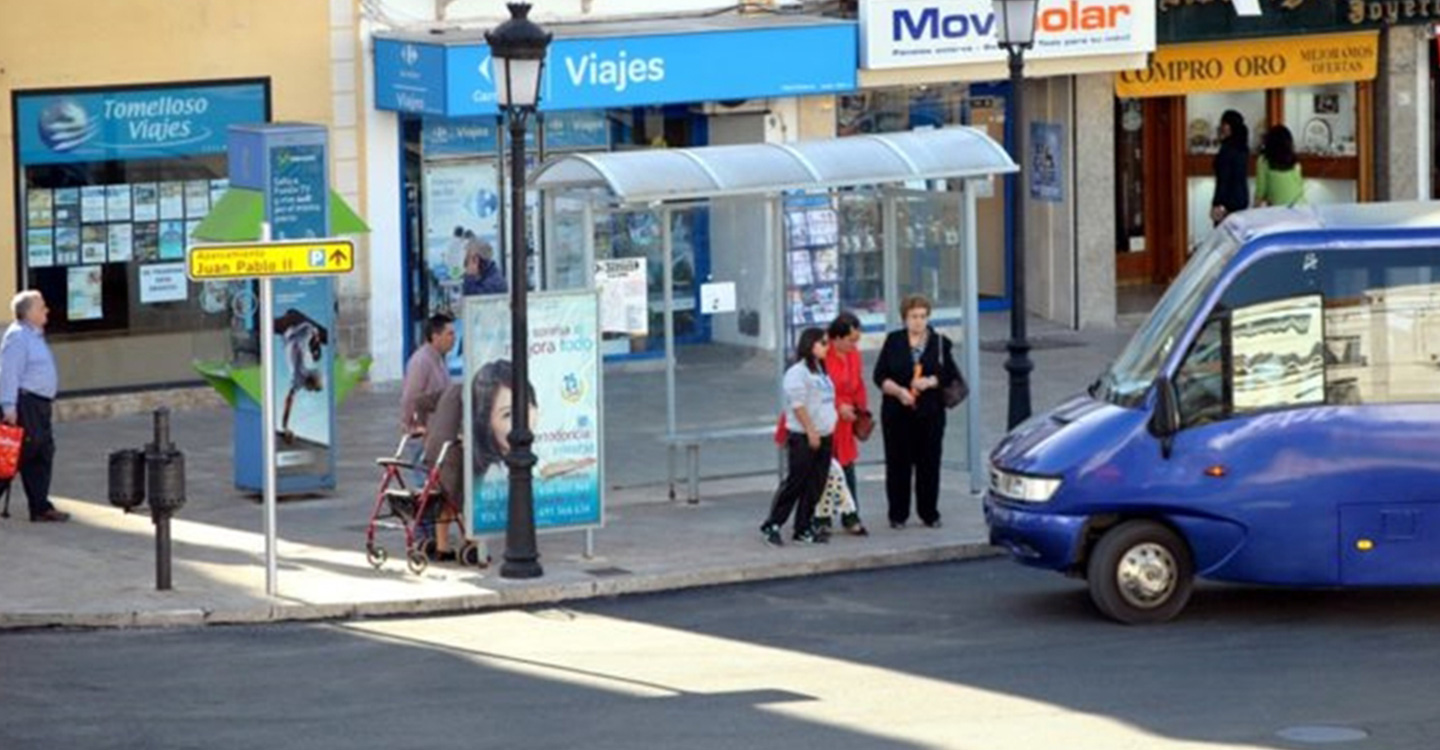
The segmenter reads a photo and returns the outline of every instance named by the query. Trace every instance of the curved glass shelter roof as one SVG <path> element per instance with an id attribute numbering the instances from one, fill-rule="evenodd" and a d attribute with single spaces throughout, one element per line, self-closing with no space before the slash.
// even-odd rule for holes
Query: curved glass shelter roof
<path id="1" fill-rule="evenodd" d="M 770 143 L 572 154 L 556 157 L 543 164 L 530 179 L 530 186 L 544 191 L 606 189 L 621 203 L 647 203 L 745 195 L 789 190 L 885 184 L 927 179 L 978 178 L 1019 171 L 1003 147 L 980 130 L 968 127 L 949 128 L 788 143 Z"/>

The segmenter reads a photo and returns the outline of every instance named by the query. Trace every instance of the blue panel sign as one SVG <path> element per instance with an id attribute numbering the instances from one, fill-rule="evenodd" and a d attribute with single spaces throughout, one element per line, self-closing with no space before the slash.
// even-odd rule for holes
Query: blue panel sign
<path id="1" fill-rule="evenodd" d="M 328 235 L 328 202 L 325 143 L 277 145 L 270 150 L 270 188 L 267 192 L 267 212 L 275 239 L 323 237 Z"/>
<path id="2" fill-rule="evenodd" d="M 374 42 L 375 94 L 377 109 L 428 114 L 445 114 L 445 50 L 444 46 L 376 38 Z"/>
<path id="3" fill-rule="evenodd" d="M 422 146 L 427 157 L 494 155 L 497 150 L 497 132 L 501 125 L 497 118 L 493 117 L 425 118 L 421 138 Z M 609 124 L 603 112 L 579 111 L 550 113 L 544 114 L 545 144 L 547 152 L 601 148 L 609 148 Z M 536 148 L 534 128 L 526 130 L 526 147 L 532 150 Z"/>
<path id="4" fill-rule="evenodd" d="M 857 32 L 852 23 L 826 23 L 809 26 L 718 31 L 626 37 L 556 39 L 548 53 L 540 107 L 546 111 L 572 110 L 844 92 L 857 88 Z M 381 66 L 382 45 L 376 40 L 377 104 L 382 109 L 435 112 L 434 86 L 444 84 L 443 114 L 452 117 L 496 114 L 495 93 L 488 47 L 482 44 L 445 45 L 443 69 L 429 73 L 429 86 L 418 83 L 418 72 L 403 80 L 387 75 Z M 434 64 L 418 50 L 411 69 Z M 397 103 L 400 91 L 416 98 Z M 384 49 L 407 43 L 392 41 Z"/>
<path id="5" fill-rule="evenodd" d="M 259 82 L 210 86 L 127 89 L 78 93 L 19 94 L 16 98 L 17 137 L 22 165 L 31 165 L 119 160 L 162 159 L 224 153 L 227 145 L 226 127 L 234 123 L 266 121 L 268 114 L 266 86 Z"/>

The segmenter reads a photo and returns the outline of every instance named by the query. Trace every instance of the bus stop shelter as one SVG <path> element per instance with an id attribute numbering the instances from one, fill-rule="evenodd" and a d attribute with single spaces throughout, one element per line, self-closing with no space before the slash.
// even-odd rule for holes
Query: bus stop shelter
<path id="1" fill-rule="evenodd" d="M 877 202 L 885 219 L 883 238 L 885 328 L 898 326 L 901 289 L 895 261 L 902 238 L 895 216 L 898 202 L 917 199 L 952 203 L 946 216 L 959 217 L 943 230 L 955 234 L 958 257 L 944 260 L 958 270 L 959 320 L 956 343 L 961 371 L 974 386 L 964 408 L 965 454 L 972 492 L 983 487 L 979 422 L 982 414 L 979 363 L 976 215 L 977 192 L 990 189 L 996 176 L 1019 171 L 1003 147 L 981 131 L 968 126 L 810 141 L 570 154 L 548 160 L 532 175 L 529 186 L 540 191 L 545 218 L 544 273 L 548 287 L 580 283 L 594 284 L 596 219 L 611 210 L 646 210 L 660 216 L 666 413 L 672 495 L 677 444 L 694 447 L 690 469 L 693 501 L 698 474 L 698 443 L 737 435 L 733 430 L 702 428 L 682 435 L 677 428 L 675 285 L 671 213 L 724 202 L 745 201 L 754 209 L 737 230 L 764 261 L 772 292 L 769 331 L 760 345 L 773 351 L 777 407 L 784 408 L 778 385 L 786 366 L 787 324 L 792 318 L 787 298 L 786 205 L 798 196 L 843 196 Z M 555 234 L 560 201 L 577 208 L 584 230 L 563 241 Z"/>

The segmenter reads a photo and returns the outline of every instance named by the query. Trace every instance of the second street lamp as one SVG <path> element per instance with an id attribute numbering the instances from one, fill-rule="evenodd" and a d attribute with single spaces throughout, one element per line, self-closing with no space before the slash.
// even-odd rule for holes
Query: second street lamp
<path id="1" fill-rule="evenodd" d="M 1026 269 L 1025 188 L 1018 172 L 1012 176 L 1013 211 L 1016 218 L 1012 249 L 1012 264 L 1011 337 L 1007 345 L 1009 354 L 1005 367 L 1009 375 L 1009 398 L 1007 427 L 1013 429 L 1031 415 L 1030 374 L 1033 369 L 1026 329 Z M 1025 50 L 1033 45 L 1038 0 L 993 0 L 997 43 L 1008 55 L 1011 91 L 1007 117 L 1012 124 L 1011 159 L 1018 164 L 1024 164 L 1024 140 L 1026 125 L 1024 114 L 1023 78 Z"/>
<path id="2" fill-rule="evenodd" d="M 506 578 L 532 578 L 542 576 L 534 521 L 533 468 L 537 460 L 532 448 L 534 439 L 529 423 L 530 380 L 528 374 L 528 334 L 525 175 L 525 132 L 529 117 L 537 110 L 543 69 L 551 34 L 528 19 L 529 3 L 509 3 L 511 18 L 484 35 L 490 50 L 498 106 L 507 120 L 511 163 L 510 180 L 511 240 L 509 253 L 512 333 L 511 429 L 508 436 L 509 452 L 505 458 L 509 466 L 508 514 L 504 558 L 499 574 Z"/>

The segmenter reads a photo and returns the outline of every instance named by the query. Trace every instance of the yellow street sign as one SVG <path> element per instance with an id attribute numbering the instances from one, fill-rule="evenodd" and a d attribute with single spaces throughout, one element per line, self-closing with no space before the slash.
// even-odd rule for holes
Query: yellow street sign
<path id="1" fill-rule="evenodd" d="M 321 238 L 315 240 L 193 245 L 189 248 L 187 270 L 190 280 L 240 279 L 292 276 L 337 275 L 351 272 L 354 267 L 354 245 L 349 239 Z"/>

